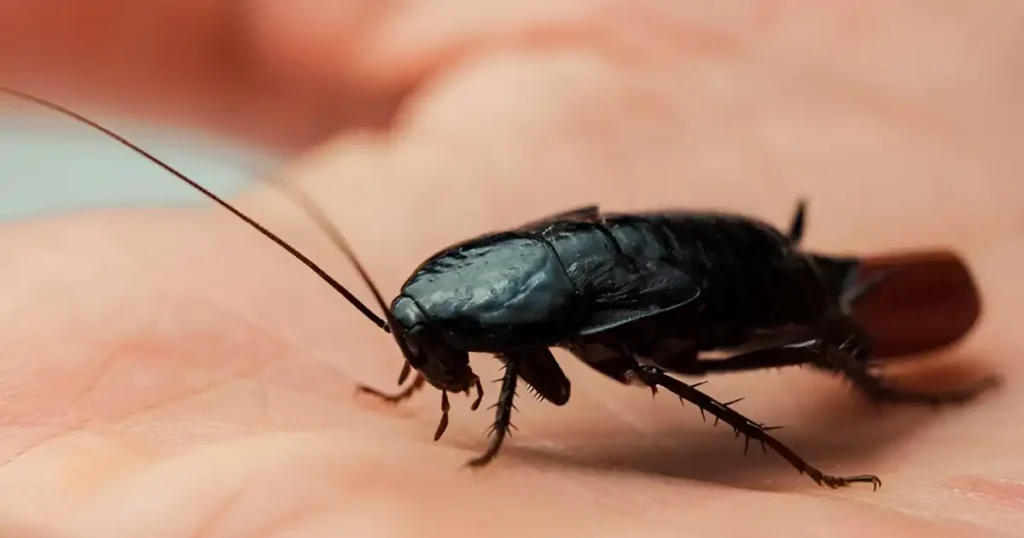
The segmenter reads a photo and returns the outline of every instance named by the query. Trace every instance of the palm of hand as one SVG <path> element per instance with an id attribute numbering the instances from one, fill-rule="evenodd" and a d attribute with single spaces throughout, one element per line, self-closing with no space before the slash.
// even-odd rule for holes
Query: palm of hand
<path id="1" fill-rule="evenodd" d="M 384 536 L 584 532 L 588 535 L 747 535 L 768 525 L 793 535 L 885 533 L 972 536 L 1021 527 L 1020 434 L 1011 425 L 1020 410 L 1014 354 L 1022 342 L 1009 323 L 1018 293 L 1013 269 L 1024 253 L 1014 233 L 1021 194 L 1012 179 L 1023 163 L 1004 143 L 1015 134 L 994 105 L 938 98 L 910 107 L 924 90 L 896 89 L 892 78 L 834 79 L 823 58 L 799 56 L 767 38 L 762 43 L 735 43 L 725 52 L 709 43 L 675 75 L 669 61 L 626 65 L 584 52 L 495 54 L 454 68 L 419 94 L 397 142 L 340 140 L 295 165 L 288 178 L 318 192 L 386 291 L 392 289 L 417 260 L 447 241 L 595 200 L 615 200 L 616 209 L 674 205 L 698 206 L 757 200 L 741 208 L 783 221 L 797 194 L 810 198 L 809 244 L 870 251 L 950 243 L 969 256 L 985 297 L 985 324 L 955 356 L 992 362 L 1011 383 L 967 407 L 940 411 L 892 409 L 877 415 L 836 381 L 814 372 L 753 373 L 712 379 L 707 391 L 724 400 L 745 396 L 742 410 L 756 420 L 788 426 L 778 437 L 828 473 L 878 473 L 886 483 L 882 489 L 821 490 L 774 456 L 744 455 L 728 430 L 701 423 L 693 407 L 614 385 L 568 359 L 562 364 L 574 385 L 572 402 L 562 409 L 521 398 L 514 421 L 520 430 L 494 465 L 480 473 L 460 468 L 480 448 L 489 412 L 470 413 L 456 400 L 446 440 L 430 443 L 438 406 L 430 390 L 396 411 L 382 412 L 352 398 L 356 382 L 387 388 L 401 365 L 392 344 L 275 248 L 220 213 L 108 212 L 14 225 L 5 230 L 7 300 L 0 393 L 4 395 L 5 507 L 27 518 L 42 518 L 80 535 L 215 536 L 329 535 Z M 354 282 L 340 260 L 315 233 L 265 192 L 253 192 L 243 203 L 333 268 L 342 281 Z M 798 76 L 800 67 L 816 93 L 794 95 L 777 72 Z M 764 90 L 746 102 L 720 81 Z M 473 364 L 484 380 L 498 377 L 492 360 Z M 385 178 L 395 187 L 366 186 L 365 177 Z M 984 131 L 989 145 L 966 145 Z"/>

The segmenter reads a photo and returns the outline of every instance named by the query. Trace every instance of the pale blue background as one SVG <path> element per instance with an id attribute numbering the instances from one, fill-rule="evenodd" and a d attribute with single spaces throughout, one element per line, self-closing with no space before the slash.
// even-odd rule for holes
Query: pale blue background
<path id="1" fill-rule="evenodd" d="M 90 127 L 47 111 L 13 114 L 0 110 L 0 221 L 31 214 L 81 208 L 140 203 L 209 203 L 197 193 L 161 168 Z M 196 132 L 164 129 L 95 117 L 99 121 L 218 194 L 228 195 L 248 181 L 270 171 L 279 161 L 272 156 L 258 154 Z"/>

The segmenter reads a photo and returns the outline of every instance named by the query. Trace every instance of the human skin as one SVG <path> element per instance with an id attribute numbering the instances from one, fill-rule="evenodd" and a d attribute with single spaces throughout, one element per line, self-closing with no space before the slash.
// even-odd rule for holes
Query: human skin
<path id="1" fill-rule="evenodd" d="M 694 406 L 607 381 L 565 355 L 558 356 L 573 384 L 571 402 L 560 408 L 522 397 L 513 421 L 519 427 L 494 465 L 474 473 L 461 465 L 484 449 L 490 411 L 468 412 L 468 400 L 454 398 L 450 430 L 440 442 L 431 442 L 441 397 L 430 389 L 395 410 L 352 395 L 356 383 L 392 388 L 402 361 L 392 342 L 289 256 L 218 208 L 101 210 L 8 223 L 0 231 L 3 330 L 0 334 L 0 512 L 30 528 L 17 536 L 257 537 L 262 536 L 756 536 L 1012 536 L 1024 529 L 1024 395 L 1019 387 L 1021 241 L 1024 66 L 1019 57 L 1024 8 L 1015 2 L 836 2 L 671 3 L 648 0 L 390 3 L 65 0 L 47 3 L 0 0 L 0 70 L 13 85 L 73 103 L 165 122 L 198 126 L 286 152 L 292 159 L 274 177 L 314 192 L 389 297 L 422 258 L 452 241 L 591 202 L 616 210 L 677 206 L 735 208 L 784 225 L 799 195 L 811 201 L 806 242 L 817 249 L 860 252 L 941 245 L 965 254 L 984 297 L 984 318 L 965 343 L 941 356 L 951 362 L 995 369 L 1007 383 L 962 408 L 873 410 L 841 381 L 807 369 L 713 377 L 706 390 L 759 421 L 786 426 L 777 436 L 827 473 L 880 475 L 883 488 L 823 489 L 755 446 L 748 457 L 727 429 L 702 423 Z M 258 185 L 235 200 L 369 298 L 344 260 L 302 214 L 272 191 Z M 485 381 L 497 377 L 496 362 L 480 356 L 472 365 Z M 498 387 L 488 383 L 486 408 Z"/>

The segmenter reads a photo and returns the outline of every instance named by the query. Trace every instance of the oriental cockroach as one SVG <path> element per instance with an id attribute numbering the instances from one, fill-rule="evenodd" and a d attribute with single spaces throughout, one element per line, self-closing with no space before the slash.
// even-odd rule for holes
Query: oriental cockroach
<path id="1" fill-rule="evenodd" d="M 831 256 L 802 249 L 806 204 L 799 203 L 787 233 L 755 218 L 720 212 L 670 211 L 629 214 L 605 213 L 596 206 L 581 207 L 524 224 L 512 230 L 481 235 L 440 250 L 415 269 L 388 306 L 348 244 L 313 201 L 295 187 L 271 183 L 302 207 L 354 266 L 373 295 L 381 317 L 299 251 L 224 200 L 134 144 L 93 121 L 53 103 L 16 90 L 0 89 L 88 124 L 149 159 L 229 211 L 297 258 L 381 329 L 392 335 L 405 361 L 399 377 L 399 386 L 416 373 L 403 391 L 390 395 L 365 386 L 358 389 L 397 404 L 428 384 L 441 391 L 441 419 L 434 437 L 440 439 L 448 424 L 449 393 L 477 393 L 471 408 L 478 409 L 484 394 L 482 383 L 469 365 L 470 353 L 494 354 L 504 366 L 490 445 L 468 465 L 485 466 L 497 455 L 509 428 L 517 383 L 523 382 L 542 399 L 560 407 L 570 400 L 570 383 L 550 350 L 562 348 L 597 371 L 624 384 L 666 390 L 732 427 L 737 434 L 771 448 L 818 484 L 836 488 L 858 483 L 881 484 L 875 475 L 831 476 L 812 466 L 769 433 L 772 428 L 750 420 L 731 407 L 737 401 L 721 402 L 670 374 L 694 376 L 805 364 L 844 377 L 870 400 L 933 405 L 967 401 L 996 384 L 997 377 L 988 377 L 964 390 L 935 394 L 912 392 L 892 387 L 868 368 L 871 363 L 886 357 L 927 351 L 953 343 L 969 330 L 977 315 L 977 294 L 963 261 L 948 252 L 925 253 L 914 258 Z M 957 324 L 901 340 L 887 324 L 874 323 L 891 309 L 883 302 L 865 310 L 858 306 L 882 286 L 910 286 L 922 276 L 932 280 L 927 295 L 948 297 L 950 308 L 965 310 Z M 912 316 L 918 306 L 902 303 L 901 308 Z M 712 352 L 727 352 L 726 358 L 708 358 Z"/>

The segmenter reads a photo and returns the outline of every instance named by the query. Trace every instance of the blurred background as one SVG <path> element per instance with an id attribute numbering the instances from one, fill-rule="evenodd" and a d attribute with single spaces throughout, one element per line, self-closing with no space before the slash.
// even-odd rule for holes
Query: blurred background
<path id="1" fill-rule="evenodd" d="M 44 109 L 33 110 L 33 105 L 0 108 L 0 219 L 11 219 L 33 214 L 103 206 L 131 204 L 206 203 L 205 199 L 161 168 L 92 128 Z M 247 179 L 271 170 L 278 164 L 278 159 L 270 155 L 262 155 L 196 131 L 166 129 L 97 117 L 93 118 L 220 195 L 228 195 L 243 186 Z"/>

